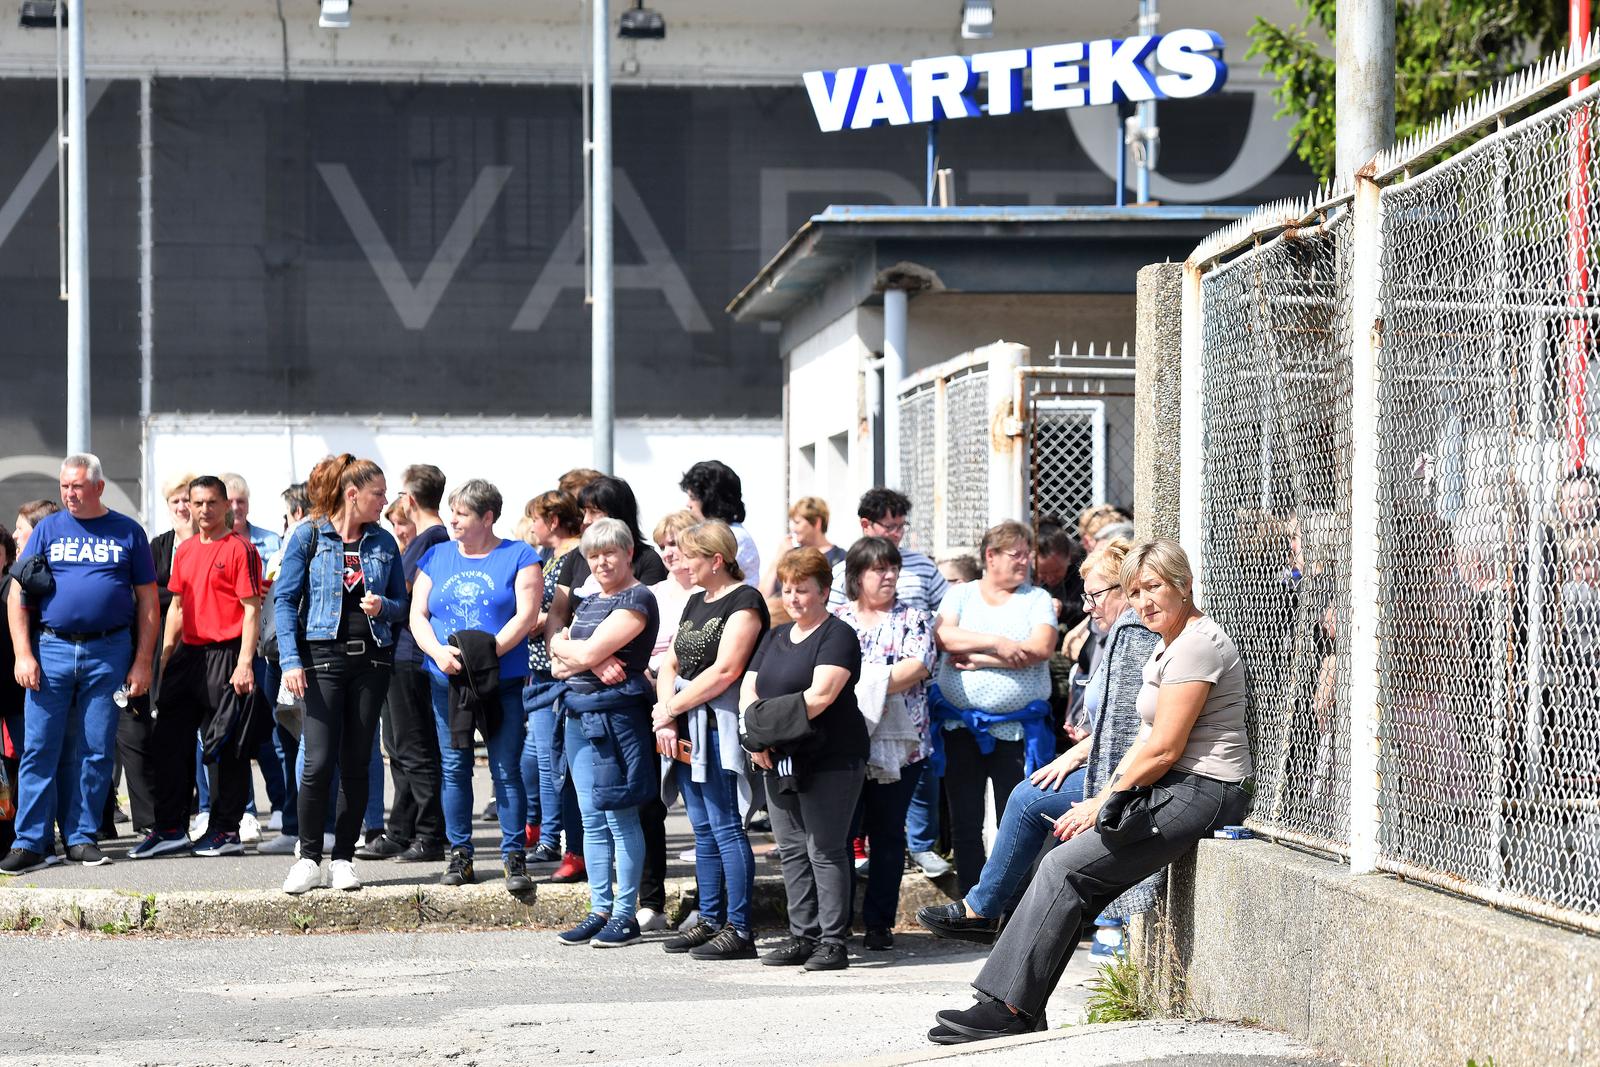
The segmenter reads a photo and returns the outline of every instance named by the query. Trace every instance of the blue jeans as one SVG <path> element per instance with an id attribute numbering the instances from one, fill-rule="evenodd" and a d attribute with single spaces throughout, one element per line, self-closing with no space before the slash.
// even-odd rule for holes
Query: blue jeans
<path id="1" fill-rule="evenodd" d="M 543 841 L 542 794 L 539 758 L 539 740 L 531 722 L 525 721 L 525 736 L 520 758 L 520 767 L 526 803 L 524 825 L 540 828 L 540 840 Z M 532 713 L 526 713 L 530 719 Z"/>
<path id="2" fill-rule="evenodd" d="M 501 680 L 498 694 L 501 707 L 500 727 L 487 739 L 487 750 L 502 836 L 501 856 L 525 851 L 523 814 L 525 803 L 519 758 L 524 743 L 525 719 L 520 697 L 522 678 Z M 458 749 L 451 747 L 448 683 L 429 672 L 429 683 L 441 756 L 441 797 L 445 820 L 447 842 L 452 849 L 474 850 L 471 838 L 473 810 L 472 783 L 474 748 Z"/>
<path id="3" fill-rule="evenodd" d="M 940 831 L 940 778 L 929 767 L 921 774 L 913 794 L 907 815 L 905 829 L 907 850 L 912 853 L 933 851 Z"/>
<path id="4" fill-rule="evenodd" d="M 863 784 L 859 809 L 860 831 L 867 839 L 870 858 L 862 911 L 863 925 L 867 930 L 892 929 L 896 921 L 907 846 L 907 818 L 909 806 L 925 778 L 936 778 L 924 760 L 902 768 L 900 781 L 882 784 L 868 779 Z"/>
<path id="5" fill-rule="evenodd" d="M 720 751 L 714 737 L 708 748 L 707 781 L 700 783 L 693 782 L 691 766 L 675 761 L 672 766 L 694 832 L 699 909 L 702 920 L 717 926 L 731 925 L 746 938 L 751 937 L 751 901 L 754 885 L 754 859 L 738 803 L 737 774 L 722 769 Z"/>
<path id="6" fill-rule="evenodd" d="M 570 773 L 576 790 L 584 832 L 585 859 L 591 894 L 591 912 L 618 918 L 631 918 L 636 914 L 645 861 L 645 845 L 638 807 L 602 811 L 594 807 L 591 800 L 594 777 L 594 750 L 591 741 L 585 736 L 579 718 L 569 716 L 564 718 L 564 742 Z M 615 894 L 612 885 L 613 863 L 616 875 Z"/>
<path id="7" fill-rule="evenodd" d="M 111 697 L 126 679 L 133 652 L 132 639 L 127 631 L 77 644 L 40 632 L 34 650 L 40 666 L 41 689 L 25 693 L 24 748 L 19 770 L 15 847 L 41 853 L 54 852 L 53 829 L 59 820 L 70 846 L 95 842 L 112 776 L 119 710 Z"/>
<path id="8" fill-rule="evenodd" d="M 1032 867 L 1046 841 L 1054 843 L 1046 817 L 1053 821 L 1083 799 L 1084 770 L 1080 768 L 1068 776 L 1056 790 L 1045 791 L 1025 777 L 1011 792 L 999 822 L 992 850 L 983 868 L 979 882 L 968 891 L 964 900 L 970 909 L 985 918 L 998 919 L 1004 912 L 1014 909 Z"/>
<path id="9" fill-rule="evenodd" d="M 284 796 L 281 832 L 290 837 L 298 837 L 298 794 L 299 780 L 303 762 L 299 737 L 280 725 L 275 725 L 272 737 L 273 743 L 278 751 L 284 779 Z"/>
<path id="10" fill-rule="evenodd" d="M 527 755 L 529 746 L 535 750 L 539 799 L 537 807 L 530 801 L 530 822 L 534 811 L 538 812 L 541 842 L 559 848 L 565 832 L 566 842 L 565 852 L 583 856 L 582 823 L 575 789 L 569 773 L 560 791 L 556 788 L 552 745 L 558 717 L 554 711 L 547 709 L 527 712 L 527 729 L 530 741 L 523 749 L 523 768 L 525 784 L 528 776 Z"/>

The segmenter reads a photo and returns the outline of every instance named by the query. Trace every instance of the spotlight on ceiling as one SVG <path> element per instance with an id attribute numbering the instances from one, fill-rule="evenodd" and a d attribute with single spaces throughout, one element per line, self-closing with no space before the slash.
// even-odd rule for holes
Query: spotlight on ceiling
<path id="1" fill-rule="evenodd" d="M 961 29 L 962 39 L 985 39 L 994 37 L 994 0 L 964 0 Z"/>
<path id="2" fill-rule="evenodd" d="M 320 0 L 319 27 L 329 29 L 342 29 L 349 28 L 351 24 L 351 14 L 352 0 Z"/>
<path id="3" fill-rule="evenodd" d="M 621 16 L 619 26 L 619 37 L 625 39 L 664 39 L 666 35 L 666 27 L 664 18 L 658 11 L 643 7 L 643 0 L 636 0 L 635 8 L 624 10 Z"/>
<path id="4" fill-rule="evenodd" d="M 19 24 L 21 28 L 54 28 L 57 24 L 57 14 L 58 0 L 24 0 L 20 5 Z M 66 26 L 68 19 L 67 12 L 64 7 L 61 11 L 61 25 Z"/>

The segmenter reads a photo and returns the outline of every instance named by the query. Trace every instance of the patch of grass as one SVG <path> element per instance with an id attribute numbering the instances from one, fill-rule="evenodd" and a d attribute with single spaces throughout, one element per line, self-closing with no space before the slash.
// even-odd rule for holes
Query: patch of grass
<path id="1" fill-rule="evenodd" d="M 1099 974 L 1088 983 L 1089 995 L 1086 1005 L 1086 1018 L 1089 1023 L 1106 1023 L 1139 1020 L 1148 1016 L 1141 995 L 1141 976 L 1137 965 L 1125 955 L 1120 955 L 1101 967 Z"/>
<path id="2" fill-rule="evenodd" d="M 43 924 L 44 919 L 40 916 L 30 914 L 26 908 L 21 908 L 17 913 L 10 927 L 13 931 L 22 932 L 30 932 L 38 930 Z"/>
<path id="3" fill-rule="evenodd" d="M 63 920 L 64 925 L 74 929 L 87 929 L 87 924 L 83 908 L 74 900 L 69 906 L 67 914 Z"/>
<path id="4" fill-rule="evenodd" d="M 155 893 L 147 893 L 142 896 L 140 927 L 148 931 L 156 928 L 158 909 Z"/>
<path id="5" fill-rule="evenodd" d="M 1493 1056 L 1488 1056 L 1481 1062 L 1474 1058 L 1469 1058 L 1467 1062 L 1467 1067 L 1495 1067 L 1495 1061 Z"/>
<path id="6" fill-rule="evenodd" d="M 97 929 L 99 933 L 110 935 L 125 935 L 133 932 L 139 928 L 125 919 L 102 923 Z"/>
<path id="7" fill-rule="evenodd" d="M 314 916 L 306 913 L 294 912 L 289 917 L 291 922 L 300 933 L 308 933 L 314 924 Z"/>

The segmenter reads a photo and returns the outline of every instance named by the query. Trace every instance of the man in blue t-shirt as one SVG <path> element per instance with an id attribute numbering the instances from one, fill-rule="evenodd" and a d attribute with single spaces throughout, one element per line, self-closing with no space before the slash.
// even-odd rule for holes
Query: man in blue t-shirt
<path id="1" fill-rule="evenodd" d="M 38 556 L 47 561 L 54 588 L 40 597 L 11 597 L 7 607 L 10 633 L 16 655 L 15 680 L 25 688 L 25 733 L 18 785 L 15 847 L 0 861 L 0 873 L 19 874 L 56 862 L 54 828 L 58 820 L 66 835 L 68 860 L 90 866 L 108 862 L 95 840 L 112 775 L 119 710 L 114 696 L 119 689 L 132 698 L 148 691 L 159 616 L 154 560 L 144 531 L 133 519 L 107 509 L 101 502 L 105 484 L 99 459 L 87 453 L 67 457 L 61 467 L 60 488 L 65 511 L 44 517 L 32 531 L 23 559 Z M 57 812 L 58 779 L 77 785 L 61 791 L 63 811 Z"/>

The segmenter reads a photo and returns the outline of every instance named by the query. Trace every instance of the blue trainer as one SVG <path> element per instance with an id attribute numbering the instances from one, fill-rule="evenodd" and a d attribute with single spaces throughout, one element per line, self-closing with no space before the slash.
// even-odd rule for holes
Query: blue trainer
<path id="1" fill-rule="evenodd" d="M 591 942 L 591 947 L 600 948 L 610 948 L 626 946 L 641 940 L 641 931 L 637 920 L 632 917 L 624 918 L 618 917 L 610 920 Z"/>
<path id="2" fill-rule="evenodd" d="M 190 843 L 186 832 L 182 828 L 168 831 L 152 830 L 135 846 L 128 853 L 128 858 L 136 860 L 189 850 Z"/>
<path id="3" fill-rule="evenodd" d="M 245 850 L 237 832 L 217 832 L 203 837 L 193 845 L 192 854 L 201 857 L 213 857 L 242 854 Z"/>
<path id="4" fill-rule="evenodd" d="M 576 926 L 570 930 L 557 934 L 561 943 L 568 945 L 582 945 L 588 943 L 609 924 L 609 916 L 601 915 L 592 912 Z"/>

